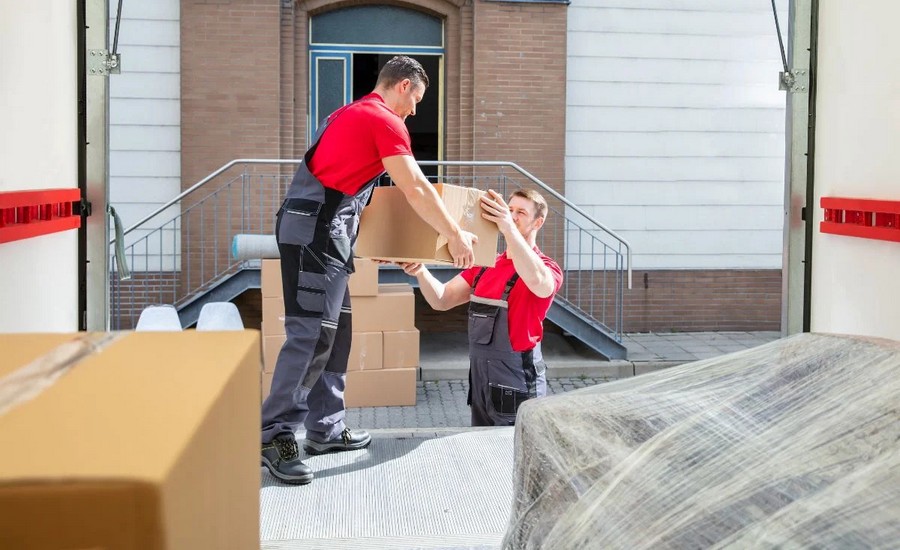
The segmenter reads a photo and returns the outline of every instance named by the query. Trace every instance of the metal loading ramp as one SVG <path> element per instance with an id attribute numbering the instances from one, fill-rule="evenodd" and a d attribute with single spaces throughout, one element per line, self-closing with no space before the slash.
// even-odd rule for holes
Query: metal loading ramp
<path id="1" fill-rule="evenodd" d="M 499 548 L 509 521 L 513 494 L 514 427 L 471 429 L 369 430 L 374 440 L 366 450 L 305 457 L 304 461 L 313 468 L 316 477 L 311 484 L 303 486 L 282 485 L 263 468 L 261 490 L 261 549 L 324 549 L 480 549 Z"/>

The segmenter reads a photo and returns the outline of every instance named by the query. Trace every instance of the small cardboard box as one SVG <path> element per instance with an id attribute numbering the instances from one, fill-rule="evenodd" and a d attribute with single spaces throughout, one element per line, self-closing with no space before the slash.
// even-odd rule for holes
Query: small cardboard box
<path id="1" fill-rule="evenodd" d="M 262 297 L 283 297 L 283 289 L 280 264 L 280 260 L 276 259 L 264 259 L 261 263 L 261 289 Z"/>
<path id="2" fill-rule="evenodd" d="M 406 293 L 410 293 L 414 292 L 414 288 L 410 284 L 406 283 L 387 283 L 383 284 L 378 284 L 378 294 Z"/>
<path id="3" fill-rule="evenodd" d="M 258 332 L 190 332 L 101 333 L 0 335 L 0 443 L 0 545 L 4 548 L 98 548 L 136 549 L 212 548 L 235 549 L 259 548 L 259 507 L 260 353 Z"/>
<path id="4" fill-rule="evenodd" d="M 349 359 L 348 362 L 348 371 L 369 370 L 377 370 L 382 368 L 383 364 L 383 355 L 382 332 L 353 332 Z"/>
<path id="5" fill-rule="evenodd" d="M 383 368 L 387 369 L 398 368 L 410 368 L 419 366 L 420 339 L 420 335 L 417 329 L 401 331 L 387 331 L 383 333 Z"/>
<path id="6" fill-rule="evenodd" d="M 344 397 L 346 407 L 414 406 L 416 402 L 416 381 L 418 368 L 405 368 L 403 369 L 388 369 L 348 372 Z"/>
<path id="7" fill-rule="evenodd" d="M 350 275 L 348 284 L 349 290 L 351 296 L 370 296 L 377 295 L 378 291 L 378 284 L 379 268 L 378 264 L 370 260 L 362 258 L 354 258 L 354 265 L 355 272 Z"/>
<path id="8" fill-rule="evenodd" d="M 352 298 L 352 322 L 354 331 L 367 332 L 410 330 L 415 328 L 415 300 L 413 292 L 397 292 L 383 293 L 376 296 L 361 296 Z"/>
<path id="9" fill-rule="evenodd" d="M 398 187 L 375 187 L 371 202 L 362 212 L 356 250 L 356 254 L 361 257 L 398 261 L 429 263 L 453 263 L 448 248 L 447 240 L 416 214 Z M 435 188 L 450 215 L 462 229 L 477 234 L 478 242 L 474 248 L 476 265 L 493 266 L 496 258 L 499 232 L 496 224 L 483 218 L 480 198 L 485 192 L 476 189 L 436 183 Z"/>

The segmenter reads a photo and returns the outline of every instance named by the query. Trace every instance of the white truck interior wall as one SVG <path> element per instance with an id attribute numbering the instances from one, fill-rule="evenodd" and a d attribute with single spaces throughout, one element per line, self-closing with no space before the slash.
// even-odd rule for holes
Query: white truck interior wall
<path id="1" fill-rule="evenodd" d="M 900 4 L 894 0 L 865 0 L 854 2 L 839 0 L 821 0 L 819 11 L 815 155 L 815 189 L 811 308 L 811 331 L 846 333 L 900 339 L 900 290 L 897 282 L 900 275 L 900 243 L 824 234 L 817 231 L 824 213 L 819 205 L 822 196 L 900 200 L 900 161 L 897 148 L 900 139 L 900 38 L 896 26 L 900 16 Z"/>
<path id="2" fill-rule="evenodd" d="M 634 249 L 634 267 L 644 269 L 781 268 L 782 248 L 785 140 L 785 93 L 777 89 L 778 73 L 782 68 L 771 3 L 764 0 L 572 0 L 568 16 L 566 171 L 566 196 L 630 242 Z M 788 0 L 777 0 L 783 35 L 787 32 Z"/>
<path id="3" fill-rule="evenodd" d="M 155 0 L 151 2 L 125 2 L 119 34 L 118 52 L 122 54 L 122 74 L 110 75 L 110 200 L 127 228 L 154 211 L 181 192 L 180 165 L 180 0 Z M 181 212 L 176 208 L 154 219 L 150 227 L 159 227 Z M 112 44 L 118 2 L 110 1 L 110 44 Z M 125 239 L 127 245 L 146 235 L 147 231 L 136 230 Z M 181 240 L 168 235 L 162 244 L 169 247 L 163 253 L 172 254 L 172 244 Z M 151 256 L 158 258 L 159 243 L 158 238 L 148 245 Z M 137 261 L 132 270 L 159 269 L 157 264 L 147 265 Z"/>
<path id="4" fill-rule="evenodd" d="M 77 187 L 77 64 L 76 3 L 59 1 L 45 2 L 23 2 L 15 0 L 0 0 L 0 106 L 0 191 Z M 63 232 L 0 245 L 0 332 L 65 332 L 78 330 L 77 230 Z"/>

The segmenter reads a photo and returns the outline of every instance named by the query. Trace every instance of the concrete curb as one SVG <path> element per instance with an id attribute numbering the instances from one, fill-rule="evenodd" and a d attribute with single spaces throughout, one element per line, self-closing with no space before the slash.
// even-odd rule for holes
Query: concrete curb
<path id="1" fill-rule="evenodd" d="M 461 426 L 459 427 L 439 427 L 417 428 L 387 428 L 369 429 L 367 430 L 373 439 L 388 439 L 421 438 L 428 439 L 440 437 L 444 437 L 476 431 L 492 430 L 499 429 L 495 427 L 481 427 Z"/>

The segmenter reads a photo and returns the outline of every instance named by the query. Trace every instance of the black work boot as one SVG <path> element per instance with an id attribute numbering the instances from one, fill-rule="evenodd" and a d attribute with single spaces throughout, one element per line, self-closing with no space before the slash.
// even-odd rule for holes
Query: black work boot
<path id="1" fill-rule="evenodd" d="M 316 455 L 334 452 L 347 451 L 361 449 L 367 447 L 371 441 L 371 437 L 365 430 L 359 430 L 352 432 L 349 428 L 345 428 L 337 438 L 326 441 L 321 441 L 311 438 L 307 435 L 304 446 L 304 450 L 311 455 Z"/>
<path id="2" fill-rule="evenodd" d="M 301 485 L 310 483 L 313 478 L 312 469 L 300 460 L 297 442 L 293 434 L 281 434 L 270 443 L 262 445 L 261 457 L 262 465 L 266 466 L 272 475 L 285 483 Z"/>

